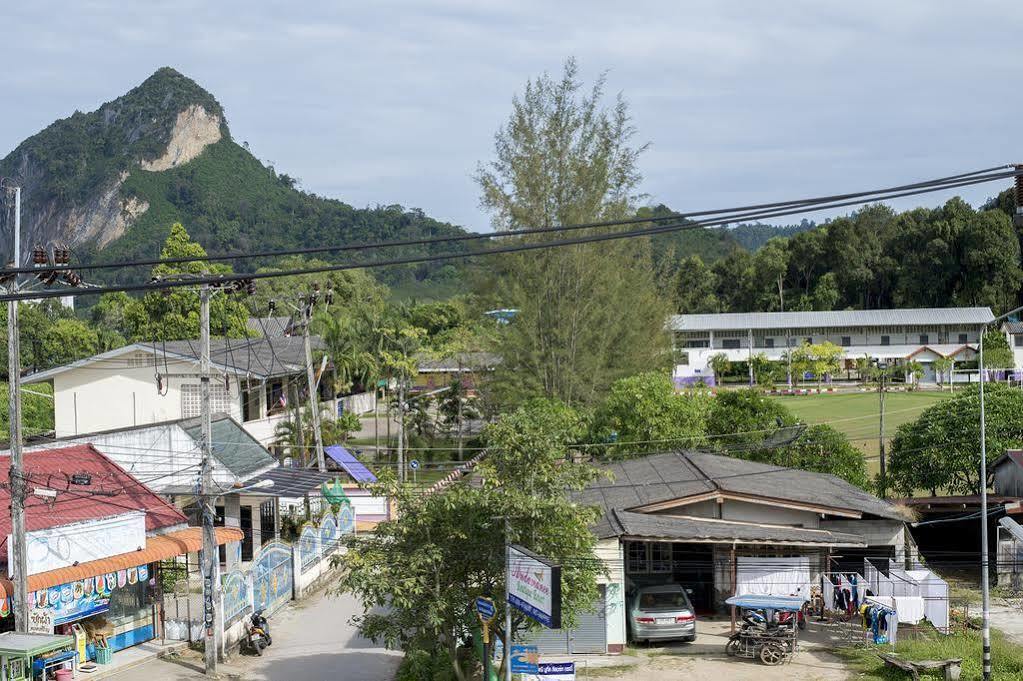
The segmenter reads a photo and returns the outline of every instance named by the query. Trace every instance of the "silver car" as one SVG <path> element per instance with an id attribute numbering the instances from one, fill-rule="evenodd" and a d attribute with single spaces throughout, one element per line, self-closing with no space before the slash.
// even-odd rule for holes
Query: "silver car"
<path id="1" fill-rule="evenodd" d="M 632 597 L 629 604 L 629 623 L 634 641 L 659 641 L 677 639 L 692 641 L 696 638 L 696 615 L 686 591 L 682 586 L 675 584 L 642 587 Z"/>

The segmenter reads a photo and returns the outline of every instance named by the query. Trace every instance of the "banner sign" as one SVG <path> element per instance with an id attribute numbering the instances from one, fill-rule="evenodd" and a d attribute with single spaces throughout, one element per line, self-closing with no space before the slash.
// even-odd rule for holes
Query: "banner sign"
<path id="1" fill-rule="evenodd" d="M 561 567 L 550 562 L 520 546 L 510 545 L 508 551 L 509 566 L 507 571 L 508 591 L 508 603 L 547 628 L 559 629 L 561 625 Z"/>
<path id="2" fill-rule="evenodd" d="M 539 663 L 536 673 L 530 677 L 525 677 L 531 681 L 576 681 L 575 666 L 575 662 L 554 662 L 552 663 Z"/>
<path id="3" fill-rule="evenodd" d="M 517 673 L 524 674 L 537 674 L 539 657 L 538 646 L 534 645 L 513 645 L 511 647 L 511 670 L 513 674 Z"/>
<path id="4" fill-rule="evenodd" d="M 34 633 L 52 635 L 55 627 L 53 611 L 41 609 L 33 609 L 29 611 L 27 629 L 28 633 Z"/>
<path id="5" fill-rule="evenodd" d="M 36 574 L 136 551 L 146 546 L 145 513 L 140 511 L 132 511 L 120 515 L 26 532 L 26 553 L 28 564 L 28 575 Z M 13 564 L 13 543 L 8 534 L 8 566 Z"/>
<path id="6" fill-rule="evenodd" d="M 54 626 L 76 621 L 109 610 L 111 594 L 116 590 L 148 582 L 150 576 L 147 564 L 130 568 L 35 591 L 29 593 L 29 608 L 46 611 L 52 613 Z"/>

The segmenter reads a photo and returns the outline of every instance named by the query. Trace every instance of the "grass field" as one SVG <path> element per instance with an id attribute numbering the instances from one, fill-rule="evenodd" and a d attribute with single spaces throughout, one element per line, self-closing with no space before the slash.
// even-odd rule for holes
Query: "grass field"
<path id="1" fill-rule="evenodd" d="M 867 458 L 868 469 L 871 474 L 877 473 L 879 468 L 879 395 L 875 392 L 828 394 L 772 397 L 790 410 L 802 421 L 809 424 L 826 423 L 845 433 L 854 446 L 862 450 Z M 885 397 L 885 419 L 886 441 L 890 439 L 899 425 L 914 420 L 928 407 L 950 396 L 948 392 L 918 391 L 906 393 L 887 393 Z"/>

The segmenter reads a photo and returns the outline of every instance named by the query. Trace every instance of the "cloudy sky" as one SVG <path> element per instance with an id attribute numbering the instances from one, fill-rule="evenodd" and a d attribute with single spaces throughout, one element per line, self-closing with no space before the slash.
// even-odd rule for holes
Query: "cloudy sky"
<path id="1" fill-rule="evenodd" d="M 0 5 L 0 157 L 58 117 L 92 109 L 135 86 L 159 66 L 172 65 L 212 92 L 224 105 L 234 137 L 315 192 L 360 206 L 399 203 L 474 229 L 488 228 L 471 175 L 477 163 L 491 157 L 494 132 L 509 114 L 511 97 L 535 74 L 558 71 L 567 56 L 576 56 L 587 81 L 606 69 L 610 93 L 621 91 L 631 103 L 640 140 L 652 143 L 641 165 L 649 199 L 680 210 L 720 207 L 878 187 L 1023 160 L 1023 4 L 1017 0 L 936 3 L 929 0 L 667 2 L 421 0 L 417 2 L 119 1 L 50 2 L 38 0 Z M 964 193 L 974 204 L 997 192 L 993 185 Z M 936 204 L 947 197 L 935 196 L 912 200 Z"/>

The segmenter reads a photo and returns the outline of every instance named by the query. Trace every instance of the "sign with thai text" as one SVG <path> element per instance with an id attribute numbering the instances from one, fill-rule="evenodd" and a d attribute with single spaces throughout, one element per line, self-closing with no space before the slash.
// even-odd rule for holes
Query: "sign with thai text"
<path id="1" fill-rule="evenodd" d="M 556 629 L 561 627 L 561 567 L 550 562 L 520 546 L 512 545 L 508 550 L 507 580 L 508 584 L 508 602 L 513 606 L 531 618 L 547 627 Z"/>
<path id="2" fill-rule="evenodd" d="M 30 609 L 28 615 L 27 629 L 29 633 L 35 633 L 51 635 L 54 633 L 55 619 L 52 611 L 43 609 Z"/>

